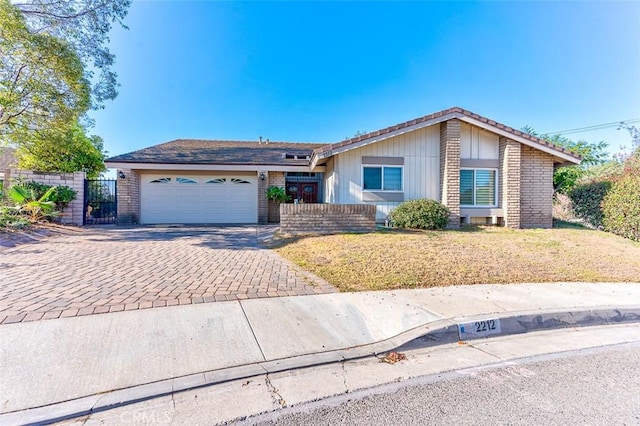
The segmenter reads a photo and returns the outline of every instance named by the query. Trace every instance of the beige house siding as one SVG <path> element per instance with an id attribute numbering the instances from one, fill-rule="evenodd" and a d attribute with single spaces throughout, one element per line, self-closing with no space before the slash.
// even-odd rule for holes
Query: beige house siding
<path id="1" fill-rule="evenodd" d="M 323 198 L 326 203 L 334 204 L 338 204 L 337 197 L 338 176 L 335 171 L 335 165 L 337 161 L 337 157 L 332 157 L 327 161 L 326 166 L 326 170 L 324 174 L 324 196 Z"/>
<path id="2" fill-rule="evenodd" d="M 499 139 L 498 135 L 465 123 L 460 123 L 460 158 L 472 160 L 498 160 L 499 156 Z"/>
<path id="3" fill-rule="evenodd" d="M 362 177 L 362 157 L 391 157 L 404 159 L 403 172 L 403 200 L 422 198 L 439 199 L 439 160 L 440 138 L 439 126 L 435 125 L 397 136 L 359 148 L 344 152 L 334 156 L 333 164 L 328 164 L 325 174 L 325 201 L 330 203 L 351 204 L 363 204 Z M 383 221 L 390 210 L 399 204 L 399 202 L 383 201 L 376 201 L 377 211 L 376 220 Z"/>
<path id="4" fill-rule="evenodd" d="M 543 152 L 527 146 L 521 146 L 521 183 L 520 202 L 521 213 L 520 226 L 523 228 L 531 228 L 536 227 L 547 228 L 551 228 L 553 224 L 552 215 L 553 183 L 553 175 L 554 165 L 552 156 Z"/>

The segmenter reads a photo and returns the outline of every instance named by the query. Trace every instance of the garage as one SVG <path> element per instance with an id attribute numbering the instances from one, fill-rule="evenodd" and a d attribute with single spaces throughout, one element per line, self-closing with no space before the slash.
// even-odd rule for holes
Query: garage
<path id="1" fill-rule="evenodd" d="M 142 174 L 141 179 L 141 224 L 164 224 L 173 223 L 196 224 L 258 223 L 257 175 L 221 174 L 212 174 L 202 175 L 165 173 L 163 174 Z"/>

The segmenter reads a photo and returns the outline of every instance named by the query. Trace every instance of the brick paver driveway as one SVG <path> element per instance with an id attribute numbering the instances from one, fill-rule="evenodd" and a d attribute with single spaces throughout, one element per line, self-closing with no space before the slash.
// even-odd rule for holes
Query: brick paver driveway
<path id="1" fill-rule="evenodd" d="M 336 291 L 332 286 L 317 277 L 298 268 L 272 251 L 259 248 L 257 234 L 261 228 L 251 227 L 147 227 L 127 229 L 82 229 L 67 235 L 50 237 L 38 243 L 22 245 L 0 252 L 0 324 L 184 304 L 265 297 L 324 293 Z"/>

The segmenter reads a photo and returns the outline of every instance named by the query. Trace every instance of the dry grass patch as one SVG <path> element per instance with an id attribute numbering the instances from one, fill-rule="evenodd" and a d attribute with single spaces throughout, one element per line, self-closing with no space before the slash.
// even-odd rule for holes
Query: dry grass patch
<path id="1" fill-rule="evenodd" d="M 346 234 L 281 240 L 275 249 L 279 254 L 328 281 L 343 291 L 355 291 L 442 286 L 461 284 L 584 281 L 603 282 L 640 281 L 640 244 L 608 233 L 580 228 L 568 228 L 521 230 L 491 227 L 452 231 L 380 231 L 369 234 Z"/>

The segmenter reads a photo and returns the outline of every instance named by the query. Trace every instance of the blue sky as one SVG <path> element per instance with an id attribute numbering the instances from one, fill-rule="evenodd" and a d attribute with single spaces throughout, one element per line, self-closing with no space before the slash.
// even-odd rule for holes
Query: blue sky
<path id="1" fill-rule="evenodd" d="M 543 133 L 640 118 L 640 3 L 634 2 L 246 2 L 134 1 L 125 22 L 130 30 L 113 29 L 110 47 L 116 55 L 116 69 L 121 84 L 119 97 L 91 115 L 97 122 L 92 132 L 103 137 L 109 155 L 116 155 L 178 138 L 257 140 L 259 136 L 280 141 L 335 142 L 361 131 L 371 131 L 457 105 L 516 128 L 528 125 Z M 593 132 L 572 134 L 571 138 L 610 142 L 612 153 L 629 144 L 628 134 L 613 128 Z"/>

